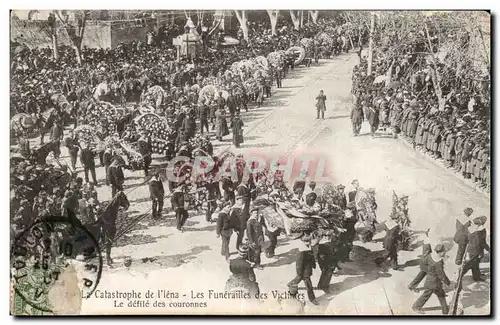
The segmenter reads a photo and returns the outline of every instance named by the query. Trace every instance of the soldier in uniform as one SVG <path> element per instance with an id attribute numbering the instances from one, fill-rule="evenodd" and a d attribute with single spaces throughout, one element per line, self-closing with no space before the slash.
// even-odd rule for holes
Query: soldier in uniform
<path id="1" fill-rule="evenodd" d="M 64 134 L 64 131 L 61 125 L 61 122 L 59 118 L 54 119 L 54 124 L 52 127 L 50 131 L 50 141 L 56 143 L 57 145 L 54 154 L 55 158 L 58 159 L 60 155 L 60 142 L 63 138 Z"/>
<path id="2" fill-rule="evenodd" d="M 200 132 L 203 136 L 204 130 L 205 128 L 207 133 L 208 132 L 209 132 L 208 122 L 209 108 L 206 104 L 204 100 L 203 102 L 198 104 L 198 115 L 200 122 Z"/>
<path id="3" fill-rule="evenodd" d="M 89 177 L 88 175 L 89 171 L 90 171 L 94 184 L 97 185 L 95 166 L 95 159 L 96 153 L 90 148 L 88 143 L 85 143 L 82 147 L 82 149 L 80 157 L 81 162 L 84 168 L 85 181 L 88 183 L 89 181 Z"/>
<path id="4" fill-rule="evenodd" d="M 171 200 L 172 207 L 176 214 L 176 223 L 178 231 L 182 231 L 185 221 L 187 220 L 188 214 L 187 210 L 185 209 L 184 194 L 184 184 L 179 184 L 175 189 L 172 195 Z"/>
<path id="5" fill-rule="evenodd" d="M 160 218 L 163 209 L 164 201 L 164 195 L 165 193 L 163 183 L 160 177 L 160 173 L 156 173 L 154 177 L 150 180 L 149 185 L 150 197 L 152 201 L 152 219 L 156 219 Z"/>
<path id="6" fill-rule="evenodd" d="M 225 257 L 227 262 L 229 262 L 230 253 L 229 250 L 230 239 L 233 231 L 231 228 L 230 219 L 230 205 L 228 204 L 225 205 L 221 203 L 219 206 L 221 210 L 217 218 L 216 233 L 218 239 L 220 236 L 222 240 L 221 255 Z"/>
<path id="7" fill-rule="evenodd" d="M 313 289 L 312 283 L 310 278 L 312 275 L 313 270 L 316 266 L 315 259 L 313 254 L 312 247 L 316 246 L 320 238 L 314 238 L 311 233 L 305 233 L 300 237 L 302 245 L 299 249 L 299 253 L 297 257 L 296 264 L 296 277 L 288 283 L 288 287 L 290 288 L 297 285 L 302 281 L 304 282 L 307 291 L 308 297 L 311 302 L 316 305 L 318 304 Z"/>
<path id="8" fill-rule="evenodd" d="M 79 148 L 79 145 L 77 136 L 71 131 L 69 137 L 65 139 L 65 144 L 68 149 L 69 155 L 70 155 L 71 163 L 72 170 L 75 171 L 76 169 L 76 165 Z"/>
<path id="9" fill-rule="evenodd" d="M 262 223 L 262 216 L 257 208 L 253 208 L 250 212 L 250 217 L 247 222 L 246 229 L 247 236 L 250 248 L 249 254 L 250 256 L 250 260 L 255 263 L 255 267 L 261 268 L 261 254 L 262 246 L 264 242 L 264 233 Z"/>
<path id="10" fill-rule="evenodd" d="M 397 251 L 398 245 L 401 239 L 401 226 L 396 222 L 397 216 L 396 214 L 392 214 L 390 219 L 385 223 L 386 231 L 386 235 L 384 239 L 383 246 L 386 252 L 385 252 L 384 256 L 376 259 L 375 262 L 378 265 L 382 264 L 386 259 L 390 259 L 393 269 L 397 270 L 399 269 Z"/>
<path id="11" fill-rule="evenodd" d="M 473 280 L 477 282 L 480 281 L 486 281 L 481 275 L 479 266 L 481 259 L 484 255 L 484 250 L 490 252 L 490 248 L 486 241 L 487 234 L 484 225 L 487 219 L 484 215 L 473 219 L 473 224 L 469 227 L 468 244 L 467 250 L 468 258 L 464 264 L 463 275 L 465 275 L 470 269 L 472 272 Z"/>
<path id="12" fill-rule="evenodd" d="M 229 291 L 233 288 L 241 287 L 245 288 L 249 292 L 252 297 L 259 295 L 260 291 L 253 268 L 254 267 L 253 263 L 247 260 L 248 252 L 248 245 L 242 244 L 238 249 L 238 257 L 230 261 L 229 266 L 230 271 L 232 274 L 226 285 L 225 291 Z"/>
<path id="13" fill-rule="evenodd" d="M 454 242 L 457 243 L 458 247 L 455 263 L 457 266 L 462 264 L 463 257 L 465 253 L 468 242 L 468 228 L 471 224 L 470 216 L 472 215 L 473 209 L 469 207 L 464 209 L 464 214 L 456 219 L 456 231 L 454 237 Z"/>
<path id="14" fill-rule="evenodd" d="M 222 183 L 222 188 L 224 192 L 224 198 L 226 201 L 230 201 L 234 206 L 235 202 L 235 198 L 234 187 L 235 185 L 230 176 L 224 176 L 221 181 Z"/>
<path id="15" fill-rule="evenodd" d="M 149 167 L 151 163 L 152 159 L 151 154 L 152 156 L 152 152 L 150 140 L 147 135 L 147 131 L 143 130 L 141 134 L 141 136 L 138 141 L 138 150 L 142 157 L 143 161 L 143 165 L 145 177 L 149 176 L 148 175 Z"/>
<path id="16" fill-rule="evenodd" d="M 108 181 L 111 186 L 113 199 L 118 192 L 123 190 L 124 176 L 122 168 L 124 164 L 123 158 L 119 156 L 115 156 L 112 162 L 108 168 Z"/>
<path id="17" fill-rule="evenodd" d="M 443 315 L 447 315 L 449 311 L 449 307 L 446 301 L 446 295 L 443 287 L 443 283 L 449 287 L 451 283 L 444 271 L 444 264 L 443 260 L 446 255 L 445 247 L 441 244 L 437 244 L 433 253 L 429 254 L 424 258 L 423 264 L 423 269 L 427 270 L 426 279 L 424 285 L 424 291 L 422 294 L 413 305 L 411 309 L 420 314 L 424 314 L 423 307 L 433 293 L 438 297 L 441 307 Z"/>
<path id="18" fill-rule="evenodd" d="M 354 136 L 358 136 L 360 132 L 362 124 L 364 120 L 364 116 L 362 107 L 364 103 L 360 102 L 359 104 L 357 103 L 354 106 L 351 111 L 350 116 L 353 129 L 353 134 Z M 360 101 L 360 100 L 359 96 L 357 102 Z"/>

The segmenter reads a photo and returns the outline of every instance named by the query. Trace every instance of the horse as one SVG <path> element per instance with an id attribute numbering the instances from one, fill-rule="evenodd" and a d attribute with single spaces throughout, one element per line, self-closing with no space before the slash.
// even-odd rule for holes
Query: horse
<path id="1" fill-rule="evenodd" d="M 128 211 L 130 205 L 129 201 L 126 195 L 123 191 L 119 191 L 107 205 L 104 209 L 100 214 L 94 226 L 100 228 L 101 242 L 104 246 L 108 266 L 114 262 L 111 258 L 111 248 L 113 243 L 115 239 L 116 231 L 116 222 L 118 214 L 119 208 L 121 207 Z"/>

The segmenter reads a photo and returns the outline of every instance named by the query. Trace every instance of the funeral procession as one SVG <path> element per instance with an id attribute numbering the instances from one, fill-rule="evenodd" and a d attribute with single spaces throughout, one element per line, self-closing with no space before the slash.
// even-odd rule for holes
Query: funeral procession
<path id="1" fill-rule="evenodd" d="M 11 315 L 122 315 L 129 314 L 190 315 L 491 316 L 490 230 L 491 14 L 485 11 L 221 10 L 10 10 L 10 259 Z"/>

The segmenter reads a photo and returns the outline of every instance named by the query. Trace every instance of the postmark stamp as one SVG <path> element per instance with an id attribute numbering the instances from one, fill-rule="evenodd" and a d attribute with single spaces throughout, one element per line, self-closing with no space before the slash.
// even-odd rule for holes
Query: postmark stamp
<path id="1" fill-rule="evenodd" d="M 57 283 L 62 273 L 70 266 L 78 265 L 80 271 L 78 275 L 78 287 L 81 298 L 89 298 L 98 286 L 101 277 L 103 263 L 100 248 L 94 235 L 87 229 L 72 218 L 57 216 L 52 216 L 39 219 L 19 234 L 14 240 L 11 250 L 11 278 L 14 296 L 10 298 L 14 300 L 12 310 L 15 315 L 23 314 L 25 308 L 31 309 L 30 316 L 34 310 L 38 312 L 49 313 L 53 312 L 54 302 L 49 299 L 49 293 L 53 285 Z"/>

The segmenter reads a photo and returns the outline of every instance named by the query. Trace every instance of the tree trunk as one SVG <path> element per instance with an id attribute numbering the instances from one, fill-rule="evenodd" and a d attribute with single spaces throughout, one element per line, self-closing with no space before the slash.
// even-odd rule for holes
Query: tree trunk
<path id="1" fill-rule="evenodd" d="M 309 14 L 311 18 L 313 23 L 316 24 L 317 24 L 318 14 L 319 16 L 319 10 L 309 10 Z"/>
<path id="2" fill-rule="evenodd" d="M 241 12 L 240 14 L 238 10 L 235 10 L 236 16 L 237 18 L 243 33 L 244 38 L 248 43 L 249 38 L 249 34 L 247 22 L 247 14 L 245 10 L 241 10 Z"/>
<path id="3" fill-rule="evenodd" d="M 300 28 L 302 28 L 304 24 L 304 19 L 303 10 L 301 10 L 300 13 Z"/>
<path id="4" fill-rule="evenodd" d="M 292 10 L 290 10 L 290 15 L 295 29 L 298 30 L 299 30 L 300 26 L 300 20 L 296 13 Z"/>
<path id="5" fill-rule="evenodd" d="M 73 49 L 74 47 L 75 51 L 77 62 L 80 66 L 82 64 L 81 49 L 80 50 L 81 44 L 80 45 L 80 46 L 76 44 L 74 46 L 73 44 Z"/>
<path id="6" fill-rule="evenodd" d="M 273 36 L 276 35 L 276 31 L 277 21 L 279 13 L 279 10 L 267 10 L 268 15 L 270 19 L 271 25 L 271 32 Z"/>
<path id="7" fill-rule="evenodd" d="M 438 111 L 444 111 L 446 100 L 443 96 L 443 93 L 440 84 L 441 78 L 438 72 L 432 45 L 428 31 L 426 22 L 424 22 L 424 27 L 426 35 L 428 41 L 429 51 L 430 52 L 429 57 L 431 61 L 431 65 L 430 70 L 432 80 L 435 93 L 438 99 Z M 433 107 L 430 112 L 434 112 L 437 110 Z"/>
<path id="8" fill-rule="evenodd" d="M 52 39 L 53 55 L 53 56 L 56 61 L 57 61 L 59 57 L 58 52 L 58 41 L 56 32 L 54 29 L 52 36 L 51 35 Z"/>

